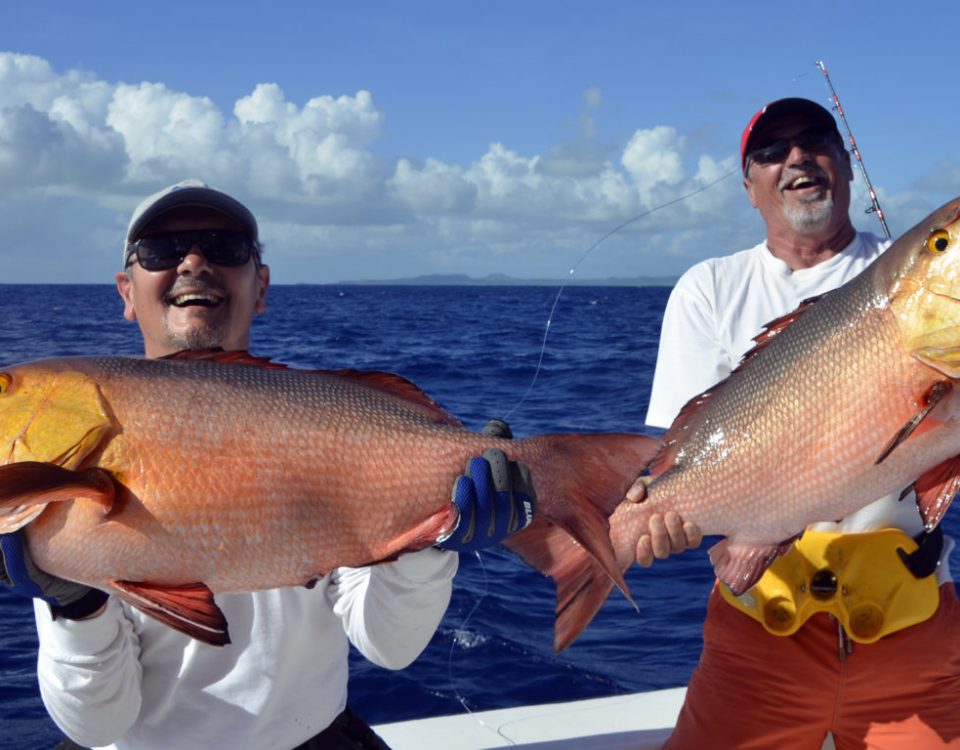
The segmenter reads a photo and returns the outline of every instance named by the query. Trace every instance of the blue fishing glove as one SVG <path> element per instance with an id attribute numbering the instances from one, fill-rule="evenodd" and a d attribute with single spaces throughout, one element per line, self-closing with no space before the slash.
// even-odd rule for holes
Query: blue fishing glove
<path id="1" fill-rule="evenodd" d="M 30 598 L 40 598 L 49 604 L 55 617 L 63 617 L 67 619 L 81 619 L 94 613 L 106 602 L 108 595 L 101 591 L 48 574 L 36 567 L 29 554 L 22 533 L 18 531 L 0 536 L 0 584 L 6 586 L 13 593 Z"/>
<path id="2" fill-rule="evenodd" d="M 458 552 L 469 552 L 496 545 L 509 535 L 527 526 L 533 518 L 536 505 L 536 495 L 529 471 L 525 465 L 508 459 L 503 450 L 492 448 L 468 461 L 465 474 L 458 478 L 453 488 L 452 501 L 458 508 L 460 515 L 457 525 L 450 535 L 436 543 L 440 548 Z M 490 420 L 482 432 L 496 437 L 512 437 L 508 426 L 500 420 Z"/>

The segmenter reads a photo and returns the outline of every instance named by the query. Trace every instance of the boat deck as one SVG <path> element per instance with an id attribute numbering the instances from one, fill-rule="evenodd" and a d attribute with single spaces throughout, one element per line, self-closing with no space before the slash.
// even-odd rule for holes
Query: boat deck
<path id="1" fill-rule="evenodd" d="M 659 750 L 671 732 L 682 705 L 686 689 L 684 687 L 563 703 L 535 705 L 376 725 L 374 728 L 393 750 L 492 750 L 496 748 L 511 747 L 527 750 Z M 832 738 L 828 735 L 821 750 L 835 750 Z"/>
<path id="2" fill-rule="evenodd" d="M 669 735 L 682 704 L 685 687 L 665 690 L 561 703 L 517 707 L 378 725 L 374 728 L 393 750 L 449 749 L 454 750 L 485 750 L 504 747 L 515 747 L 532 750 L 657 750 Z"/>

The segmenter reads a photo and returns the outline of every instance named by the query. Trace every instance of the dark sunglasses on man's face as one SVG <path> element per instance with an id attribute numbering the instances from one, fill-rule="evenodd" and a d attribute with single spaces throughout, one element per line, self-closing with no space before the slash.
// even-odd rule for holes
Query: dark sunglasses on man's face
<path id="1" fill-rule="evenodd" d="M 179 265 L 194 248 L 198 248 L 210 264 L 228 267 L 238 267 L 247 263 L 255 252 L 254 244 L 245 233 L 239 231 L 223 230 L 196 230 L 190 231 L 168 232 L 142 238 L 127 245 L 127 268 L 134 262 L 134 255 L 142 268 L 149 271 L 169 270 Z"/>
<path id="2" fill-rule="evenodd" d="M 822 153 L 838 145 L 837 136 L 833 130 L 826 128 L 806 130 L 791 138 L 778 139 L 762 147 L 748 152 L 748 159 L 755 163 L 763 165 L 782 163 L 786 159 L 793 148 L 798 147 L 804 151 Z"/>

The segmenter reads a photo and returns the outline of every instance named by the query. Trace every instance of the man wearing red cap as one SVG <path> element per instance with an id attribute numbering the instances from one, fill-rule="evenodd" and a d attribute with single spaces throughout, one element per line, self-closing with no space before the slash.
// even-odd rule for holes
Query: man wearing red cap
<path id="1" fill-rule="evenodd" d="M 818 750 L 830 732 L 837 748 L 938 749 L 960 739 L 960 612 L 947 560 L 954 541 L 936 533 L 926 534 L 911 495 L 901 501 L 898 493 L 878 500 L 843 520 L 810 526 L 793 550 L 777 562 L 780 579 L 792 592 L 816 591 L 816 596 L 796 599 L 797 615 L 788 627 L 763 616 L 763 604 L 774 599 L 770 570 L 748 593 L 736 598 L 720 582 L 715 585 L 709 601 L 701 660 L 691 679 L 676 728 L 664 749 L 743 748 Z M 795 309 L 803 300 L 827 292 L 859 274 L 890 244 L 854 228 L 849 217 L 851 162 L 831 113 L 807 99 L 789 98 L 769 103 L 749 121 L 741 140 L 742 185 L 766 225 L 766 239 L 755 247 L 694 265 L 677 283 L 666 306 L 647 422 L 667 428 L 687 401 L 730 374 L 766 323 Z M 841 546 L 846 559 L 866 560 L 865 569 L 893 571 L 838 583 L 838 572 L 823 566 L 809 581 L 809 561 L 822 561 L 827 541 Z M 870 629 L 845 609 L 844 587 L 857 586 L 882 614 Z M 919 549 L 903 562 L 881 543 L 880 529 L 895 529 L 904 549 Z M 889 617 L 895 596 L 905 597 L 906 618 Z"/>

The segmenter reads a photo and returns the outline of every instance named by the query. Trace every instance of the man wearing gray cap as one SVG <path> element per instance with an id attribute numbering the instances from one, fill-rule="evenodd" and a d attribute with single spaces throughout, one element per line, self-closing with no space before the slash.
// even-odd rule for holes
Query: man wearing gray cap
<path id="1" fill-rule="evenodd" d="M 336 569 L 311 586 L 217 596 L 217 603 L 231 625 L 231 643 L 219 649 L 202 644 L 98 590 L 52 577 L 33 566 L 23 536 L 18 533 L 0 536 L 0 582 L 33 599 L 40 641 L 38 675 L 42 697 L 52 717 L 72 740 L 90 746 L 147 750 L 205 750 L 211 748 L 301 750 L 384 750 L 387 746 L 346 706 L 349 643 L 378 665 L 399 670 L 412 662 L 426 646 L 447 608 L 459 552 L 491 546 L 531 521 L 535 494 L 526 474 L 500 451 L 487 451 L 469 462 L 468 471 L 455 482 L 451 497 L 461 516 L 455 531 L 436 545 L 373 567 Z M 248 209 L 231 196 L 190 179 L 150 196 L 133 211 L 124 248 L 124 270 L 115 276 L 127 320 L 138 322 L 147 358 L 163 357 L 184 349 L 247 350 L 252 318 L 265 311 L 270 269 L 263 263 L 257 223 Z"/>
<path id="2" fill-rule="evenodd" d="M 926 534 L 913 497 L 894 493 L 841 520 L 828 519 L 807 528 L 799 542 L 739 598 L 718 581 L 709 598 L 701 659 L 690 681 L 676 727 L 664 750 L 700 750 L 704 748 L 776 748 L 780 750 L 819 750 L 830 732 L 837 749 L 915 750 L 944 747 L 960 738 L 960 609 L 947 562 L 953 542 L 936 533 Z M 871 234 L 857 232 L 849 218 L 851 163 L 831 113 L 807 99 L 788 98 L 769 103 L 751 118 L 741 137 L 741 163 L 747 195 L 765 223 L 766 238 L 755 247 L 697 264 L 681 276 L 666 305 L 647 423 L 667 428 L 688 400 L 710 388 L 734 371 L 766 324 L 795 310 L 802 301 L 838 287 L 867 267 L 890 244 Z M 828 545 L 859 571 L 843 581 L 881 608 L 902 607 L 897 616 L 865 624 L 845 610 L 834 572 L 820 566 Z M 893 533 L 904 550 L 920 548 L 902 560 L 885 542 Z"/>

